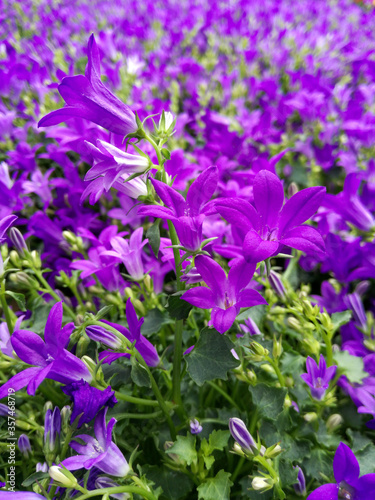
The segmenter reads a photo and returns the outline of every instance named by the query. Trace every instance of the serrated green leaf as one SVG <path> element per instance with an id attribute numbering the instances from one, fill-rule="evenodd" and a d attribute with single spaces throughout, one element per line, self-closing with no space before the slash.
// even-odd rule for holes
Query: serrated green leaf
<path id="1" fill-rule="evenodd" d="M 259 415 L 271 420 L 275 420 L 281 412 L 282 412 L 286 394 L 287 394 L 287 389 L 268 386 L 263 383 L 255 385 L 254 387 L 250 386 L 249 389 L 252 394 L 253 403 L 258 407 Z"/>
<path id="2" fill-rule="evenodd" d="M 179 297 L 180 296 L 169 296 L 168 301 L 168 305 L 167 309 L 170 317 L 179 320 L 186 319 L 188 316 L 193 306 Z"/>
<path id="3" fill-rule="evenodd" d="M 234 347 L 232 342 L 225 336 L 213 329 L 205 328 L 201 333 L 200 337 L 193 351 L 186 358 L 188 367 L 187 370 L 192 379 L 200 386 L 204 384 L 204 382 L 216 379 L 220 379 L 227 380 L 227 375 L 228 371 L 238 366 L 239 361 L 235 359 L 230 350 Z"/>
<path id="4" fill-rule="evenodd" d="M 142 387 L 146 387 L 150 388 L 151 386 L 151 381 L 146 369 L 142 366 L 139 363 L 135 358 L 133 355 L 131 358 L 132 369 L 131 372 L 131 377 L 133 381 L 137 386 Z"/>
<path id="5" fill-rule="evenodd" d="M 23 294 L 10 291 L 7 290 L 5 293 L 16 301 L 17 304 L 21 311 L 26 311 L 26 308 L 25 297 Z"/>
<path id="6" fill-rule="evenodd" d="M 211 455 L 209 456 L 205 456 L 203 457 L 205 465 L 208 471 L 210 469 L 215 461 L 215 457 Z"/>
<path id="7" fill-rule="evenodd" d="M 333 460 L 333 454 L 325 451 L 321 449 L 315 449 L 311 451 L 310 457 L 304 462 L 304 468 L 306 475 L 315 479 L 320 482 L 323 474 L 328 477 L 333 477 L 333 470 L 332 466 Z"/>
<path id="8" fill-rule="evenodd" d="M 167 454 L 174 454 L 180 457 L 184 461 L 185 461 L 187 465 L 191 465 L 192 463 L 197 461 L 198 456 L 195 447 L 195 438 L 190 433 L 186 436 L 178 435 L 175 443 L 168 449 L 166 451 Z"/>
<path id="9" fill-rule="evenodd" d="M 366 474 L 375 473 L 375 447 L 373 444 L 369 444 L 362 450 L 356 453 L 356 457 L 360 466 L 360 470 L 361 476 Z"/>
<path id="10" fill-rule="evenodd" d="M 157 487 L 161 487 L 163 491 L 162 498 L 170 500 L 179 500 L 185 498 L 187 494 L 189 494 L 192 489 L 194 484 L 189 477 L 182 473 L 173 470 L 146 465 L 148 466 L 142 466 L 142 471 Z"/>
<path id="11" fill-rule="evenodd" d="M 244 311 L 239 315 L 238 315 L 236 319 L 240 322 L 245 320 L 246 319 L 251 318 L 255 322 L 258 327 L 261 326 L 264 317 L 266 312 L 266 306 L 264 305 L 258 305 L 247 309 Z"/>
<path id="12" fill-rule="evenodd" d="M 331 320 L 333 324 L 335 330 L 349 322 L 352 316 L 352 312 L 349 310 L 345 310 L 347 311 L 337 312 L 332 314 L 331 316 Z"/>
<path id="13" fill-rule="evenodd" d="M 146 236 L 156 258 L 158 258 L 158 256 L 160 245 L 160 219 L 156 219 L 153 224 L 149 227 L 146 233 Z"/>
<path id="14" fill-rule="evenodd" d="M 350 382 L 355 383 L 360 383 L 364 378 L 368 376 L 368 373 L 364 371 L 364 365 L 363 358 L 351 355 L 348 351 L 341 351 L 333 354 L 334 360 L 341 372 L 345 374 Z"/>
<path id="15" fill-rule="evenodd" d="M 372 443 L 370 439 L 364 435 L 357 431 L 353 431 L 350 427 L 347 431 L 347 435 L 351 438 L 352 442 L 352 444 L 351 448 L 354 453 L 358 453 L 357 452 L 362 450 L 368 445 Z"/>
<path id="16" fill-rule="evenodd" d="M 173 323 L 174 322 L 167 313 L 162 313 L 159 309 L 155 308 L 148 312 L 144 320 L 141 330 L 142 335 L 146 336 L 150 335 L 154 333 L 158 333 L 164 325 Z"/>
<path id="17" fill-rule="evenodd" d="M 284 458 L 281 458 L 279 462 L 279 472 L 281 483 L 282 489 L 297 483 L 298 469 L 294 469 L 291 461 Z"/>
<path id="18" fill-rule="evenodd" d="M 209 479 L 197 488 L 198 492 L 198 500 L 230 500 L 230 489 L 233 484 L 230 479 L 231 474 L 221 469 L 215 477 Z"/>

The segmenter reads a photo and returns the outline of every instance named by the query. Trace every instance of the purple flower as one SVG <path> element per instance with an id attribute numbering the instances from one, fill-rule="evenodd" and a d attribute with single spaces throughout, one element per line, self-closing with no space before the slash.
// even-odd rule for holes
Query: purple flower
<path id="1" fill-rule="evenodd" d="M 53 111 L 41 119 L 38 126 L 43 127 L 55 125 L 65 121 L 70 118 L 74 117 L 87 119 L 99 125 L 116 134 L 125 135 L 136 132 L 138 128 L 136 122 L 135 116 L 131 109 L 107 89 L 101 81 L 100 76 L 100 62 L 99 53 L 93 33 L 89 38 L 88 47 L 88 63 L 86 67 L 85 76 L 81 75 L 70 77 L 64 77 L 58 88 L 59 92 L 68 105 L 59 110 Z"/>
<path id="2" fill-rule="evenodd" d="M 117 402 L 114 391 L 112 391 L 110 386 L 103 391 L 93 387 L 84 381 L 74 382 L 62 388 L 63 392 L 70 397 L 74 404 L 71 419 L 71 425 L 75 421 L 78 416 L 81 415 L 78 424 L 78 429 L 85 423 L 89 423 L 103 406 L 113 407 Z"/>
<path id="3" fill-rule="evenodd" d="M 145 337 L 141 335 L 141 327 L 144 321 L 144 318 L 138 319 L 133 305 L 130 298 L 126 301 L 126 315 L 129 328 L 104 320 L 102 320 L 103 324 L 108 324 L 124 335 L 130 342 L 135 343 L 135 347 L 139 352 L 148 366 L 156 367 L 160 361 L 159 357 L 155 348 Z M 129 358 L 131 354 L 123 353 L 118 353 L 110 351 L 104 351 L 99 354 L 99 359 L 106 363 L 110 364 L 121 356 Z"/>
<path id="4" fill-rule="evenodd" d="M 182 297 L 182 299 L 197 307 L 204 309 L 212 309 L 211 317 L 211 321 L 215 329 L 221 333 L 226 332 L 232 325 L 241 307 L 250 307 L 261 304 L 268 304 L 265 300 L 257 291 L 246 288 L 254 273 L 255 269 L 255 265 L 247 264 L 243 259 L 232 266 L 227 277 L 221 266 L 212 259 L 206 256 L 198 255 L 195 260 L 196 267 L 203 280 L 209 288 L 202 286 L 192 288 L 186 291 Z"/>
<path id="5" fill-rule="evenodd" d="M 31 445 L 28 436 L 24 434 L 19 435 L 18 443 L 18 447 L 20 451 L 25 458 L 28 458 L 32 451 Z"/>
<path id="6" fill-rule="evenodd" d="M 229 418 L 229 429 L 232 436 L 235 440 L 243 449 L 247 451 L 252 452 L 252 448 L 256 448 L 256 444 L 253 438 L 249 432 L 245 424 L 241 419 L 237 418 Z"/>
<path id="7" fill-rule="evenodd" d="M 99 413 L 96 418 L 94 426 L 95 437 L 84 435 L 78 435 L 75 439 L 83 440 L 85 444 L 81 444 L 74 440 L 70 442 L 70 447 L 79 454 L 66 459 L 61 463 L 69 470 L 77 470 L 83 468 L 90 470 L 94 466 L 99 469 L 104 473 L 119 477 L 125 477 L 129 470 L 129 466 L 125 458 L 120 450 L 112 441 L 112 432 L 117 419 L 113 418 L 106 425 L 106 415 L 108 408 L 104 408 Z"/>
<path id="8" fill-rule="evenodd" d="M 17 355 L 23 362 L 34 366 L 26 369 L 14 376 L 0 388 L 0 399 L 6 396 L 9 386 L 17 391 L 27 386 L 28 395 L 34 395 L 39 385 L 46 378 L 65 384 L 83 379 L 89 382 L 91 381 L 91 375 L 87 367 L 81 360 L 65 349 L 69 341 L 70 336 L 74 327 L 74 323 L 69 323 L 62 328 L 62 320 L 63 314 L 62 301 L 53 306 L 49 314 L 45 328 L 44 341 L 36 333 L 25 330 L 16 330 L 11 337 L 12 346 Z"/>
<path id="9" fill-rule="evenodd" d="M 309 356 L 307 357 L 306 364 L 308 374 L 302 374 L 301 377 L 304 381 L 311 389 L 311 394 L 314 399 L 320 400 L 324 397 L 325 393 L 329 386 L 330 381 L 334 378 L 336 372 L 337 366 L 326 367 L 326 362 L 323 355 L 320 355 L 319 365 Z"/>
<path id="10" fill-rule="evenodd" d="M 197 419 L 193 419 L 191 420 L 190 421 L 190 430 L 191 434 L 198 434 L 202 432 L 203 428 L 202 426 Z"/>
<path id="11" fill-rule="evenodd" d="M 297 495 L 302 496 L 306 495 L 306 482 L 304 474 L 301 468 L 298 465 L 293 468 L 298 469 L 297 483 L 293 485 L 295 491 Z"/>
<path id="12" fill-rule="evenodd" d="M 157 194 L 166 206 L 144 206 L 140 208 L 138 214 L 146 216 L 151 216 L 171 220 L 174 225 L 181 244 L 188 250 L 195 251 L 199 249 L 202 242 L 202 225 L 206 216 L 215 213 L 213 206 L 209 201 L 215 192 L 218 180 L 218 171 L 216 167 L 210 167 L 200 174 L 190 187 L 185 198 L 173 188 L 159 181 L 152 179 L 151 180 Z"/>
<path id="13" fill-rule="evenodd" d="M 292 247 L 310 254 L 322 255 L 325 249 L 323 239 L 317 230 L 311 226 L 303 225 L 319 208 L 325 193 L 325 187 L 313 187 L 302 190 L 295 194 L 284 204 L 284 192 L 282 183 L 277 176 L 267 170 L 263 170 L 256 175 L 253 186 L 254 202 L 255 207 L 247 201 L 239 198 L 221 199 L 215 203 L 218 212 L 242 234 L 243 240 L 243 255 L 248 262 L 259 262 L 278 253 L 281 245 Z"/>
<path id="14" fill-rule="evenodd" d="M 5 236 L 4 238 L 5 233 L 9 227 L 13 224 L 18 217 L 14 215 L 10 215 L 5 217 L 0 220 L 0 244 L 4 242 L 5 240 Z"/>
<path id="15" fill-rule="evenodd" d="M 365 386 L 366 387 L 361 387 L 357 389 L 357 396 L 361 405 L 358 408 L 358 413 L 372 414 L 373 419 L 367 422 L 366 421 L 366 426 L 371 429 L 375 429 L 375 387 Z"/>
<path id="16" fill-rule="evenodd" d="M 44 445 L 46 449 L 51 452 L 58 450 L 60 442 L 59 441 L 61 430 L 61 415 L 59 407 L 55 407 L 53 411 L 50 408 L 46 411 L 44 423 Z"/>
<path id="17" fill-rule="evenodd" d="M 18 499 L 21 500 L 45 500 L 45 496 L 40 495 L 36 493 L 24 491 L 25 492 L 16 491 L 18 492 L 10 491 L 0 491 L 0 500 L 10 500 L 15 499 L 15 493 L 17 493 Z"/>
<path id="18" fill-rule="evenodd" d="M 360 500 L 369 499 L 375 496 L 375 474 L 372 473 L 359 477 L 360 471 L 358 462 L 354 454 L 348 446 L 341 442 L 337 449 L 333 462 L 333 470 L 336 483 L 332 483 L 321 486 L 314 491 L 308 496 L 307 500 L 336 500 L 340 499 L 355 500 Z"/>

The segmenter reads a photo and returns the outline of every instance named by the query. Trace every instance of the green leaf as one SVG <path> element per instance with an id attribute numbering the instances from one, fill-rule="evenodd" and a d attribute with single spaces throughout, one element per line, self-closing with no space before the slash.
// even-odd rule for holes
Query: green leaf
<path id="1" fill-rule="evenodd" d="M 106 317 L 114 307 L 113 305 L 108 305 L 103 307 L 96 313 L 95 318 L 97 320 L 99 320 Z"/>
<path id="2" fill-rule="evenodd" d="M 142 470 L 150 481 L 151 480 L 157 487 L 161 487 L 163 491 L 162 498 L 170 500 L 179 500 L 185 498 L 188 493 L 193 489 L 193 482 L 185 474 L 175 471 L 163 468 L 159 468 L 156 466 L 142 466 Z"/>
<path id="3" fill-rule="evenodd" d="M 367 437 L 361 433 L 357 431 L 353 431 L 350 427 L 347 431 L 347 435 L 351 438 L 352 442 L 352 444 L 351 448 L 354 453 L 358 453 L 357 452 L 362 450 L 371 443 L 371 440 Z"/>
<path id="4" fill-rule="evenodd" d="M 360 383 L 364 378 L 368 376 L 368 373 L 364 371 L 364 365 L 363 358 L 351 355 L 348 351 L 341 351 L 333 354 L 334 360 L 341 372 L 345 374 L 350 382 L 355 383 Z"/>
<path id="5" fill-rule="evenodd" d="M 215 461 L 215 457 L 211 455 L 209 456 L 205 456 L 203 457 L 205 465 L 208 471 L 210 469 Z"/>
<path id="6" fill-rule="evenodd" d="M 281 484 L 282 488 L 293 485 L 293 484 L 297 483 L 298 469 L 294 469 L 291 461 L 283 458 L 281 458 L 279 462 L 279 473 L 281 481 Z"/>
<path id="7" fill-rule="evenodd" d="M 158 256 L 160 245 L 160 219 L 156 219 L 153 224 L 149 227 L 146 233 L 146 236 L 156 258 L 158 258 Z"/>
<path id="8" fill-rule="evenodd" d="M 27 487 L 31 485 L 37 481 L 40 481 L 47 478 L 50 478 L 49 474 L 44 472 L 39 471 L 32 474 L 27 478 L 23 481 L 22 486 Z"/>
<path id="9" fill-rule="evenodd" d="M 201 448 L 205 456 L 208 456 L 212 454 L 214 450 L 223 450 L 227 446 L 228 440 L 230 436 L 230 432 L 222 430 L 214 430 L 209 437 L 209 442 L 205 439 L 202 440 Z"/>
<path id="10" fill-rule="evenodd" d="M 375 473 L 375 447 L 373 444 L 369 444 L 362 450 L 356 453 L 356 457 L 359 463 L 361 476 L 367 474 L 371 473 Z"/>
<path id="11" fill-rule="evenodd" d="M 174 295 L 168 297 L 168 307 L 167 307 L 170 317 L 179 320 L 186 319 L 188 316 L 193 306 L 178 296 L 172 296 Z"/>
<path id="12" fill-rule="evenodd" d="M 200 386 L 204 384 L 204 382 L 216 379 L 220 379 L 227 380 L 227 372 L 232 369 L 238 366 L 239 361 L 235 359 L 230 350 L 234 347 L 232 342 L 225 336 L 213 329 L 206 328 L 201 331 L 200 337 L 193 351 L 186 358 L 188 367 L 187 370 L 194 381 Z"/>
<path id="13" fill-rule="evenodd" d="M 141 333 L 146 336 L 150 335 L 154 333 L 158 333 L 164 325 L 173 323 L 172 319 L 167 314 L 160 311 L 159 309 L 155 308 L 148 312 L 145 318 L 145 320 L 141 328 Z"/>
<path id="14" fill-rule="evenodd" d="M 146 369 L 142 366 L 139 363 L 135 358 L 133 355 L 131 358 L 132 369 L 131 372 L 131 377 L 133 381 L 137 386 L 142 387 L 146 387 L 150 388 L 151 387 L 151 383 L 149 375 Z"/>
<path id="15" fill-rule="evenodd" d="M 164 155 L 162 156 L 168 160 L 170 160 L 171 156 L 171 154 L 169 150 L 165 148 L 162 148 L 161 150 L 161 154 Z"/>
<path id="16" fill-rule="evenodd" d="M 195 438 L 190 433 L 186 436 L 178 435 L 175 443 L 168 449 L 166 451 L 167 454 L 174 454 L 181 458 L 181 460 L 185 461 L 187 465 L 191 465 L 192 463 L 197 461 L 198 456 L 195 447 Z"/>
<path id="17" fill-rule="evenodd" d="M 349 310 L 345 310 L 347 311 L 337 312 L 332 314 L 331 316 L 331 320 L 333 324 L 335 330 L 349 322 L 352 316 L 352 312 Z"/>
<path id="18" fill-rule="evenodd" d="M 326 451 L 319 449 L 313 449 L 310 456 L 304 463 L 305 471 L 307 475 L 317 480 L 317 481 L 321 481 L 322 475 L 320 474 L 324 474 L 325 476 L 332 477 L 333 473 L 332 462 L 333 464 L 333 453 L 327 453 Z"/>
<path id="19" fill-rule="evenodd" d="M 10 291 L 6 291 L 5 293 L 16 301 L 17 304 L 21 311 L 26 311 L 26 308 L 25 297 L 23 294 Z"/>
<path id="20" fill-rule="evenodd" d="M 286 394 L 287 394 L 287 389 L 283 388 L 271 387 L 263 383 L 255 385 L 254 387 L 250 386 L 249 389 L 252 394 L 253 403 L 258 407 L 259 414 L 265 418 L 271 420 L 275 420 L 281 412 L 282 412 Z"/>
<path id="21" fill-rule="evenodd" d="M 305 363 L 305 358 L 296 353 L 285 352 L 282 357 L 281 362 L 282 372 L 286 374 L 297 375 L 301 374 L 305 370 L 303 370 Z"/>
<path id="22" fill-rule="evenodd" d="M 266 306 L 264 305 L 258 305 L 247 309 L 237 316 L 236 320 L 240 322 L 243 321 L 249 318 L 253 319 L 253 320 L 259 328 L 260 327 L 263 321 L 266 311 Z"/>
<path id="23" fill-rule="evenodd" d="M 230 480 L 231 474 L 221 469 L 215 477 L 209 479 L 197 488 L 198 492 L 198 500 L 230 500 L 230 489 L 233 484 Z"/>

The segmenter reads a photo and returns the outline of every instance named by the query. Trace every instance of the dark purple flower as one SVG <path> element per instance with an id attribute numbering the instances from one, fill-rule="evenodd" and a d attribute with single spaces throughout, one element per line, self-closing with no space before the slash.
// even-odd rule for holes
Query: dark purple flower
<path id="1" fill-rule="evenodd" d="M 130 298 L 126 301 L 126 315 L 129 328 L 104 320 L 102 321 L 105 329 L 105 324 L 110 325 L 124 335 L 130 342 L 135 343 L 135 347 L 139 352 L 148 366 L 152 366 L 153 367 L 158 365 L 160 361 L 159 357 L 155 348 L 141 333 L 141 327 L 144 321 L 144 318 L 138 319 L 133 305 Z M 122 356 L 130 358 L 130 354 L 124 353 L 120 353 L 109 351 L 104 351 L 99 354 L 99 359 L 106 363 L 110 364 L 115 360 Z"/>
<path id="2" fill-rule="evenodd" d="M 181 244 L 188 250 L 195 251 L 199 249 L 202 242 L 202 225 L 206 216 L 215 213 L 213 206 L 209 201 L 215 192 L 218 180 L 218 169 L 215 167 L 209 167 L 202 173 L 197 178 L 192 184 L 187 192 L 186 199 L 172 187 L 154 179 L 151 180 L 157 194 L 166 206 L 151 205 L 141 207 L 138 212 L 140 215 L 156 217 L 173 221 L 174 225 Z"/>
<path id="3" fill-rule="evenodd" d="M 39 385 L 46 378 L 65 384 L 83 379 L 89 382 L 91 381 L 91 375 L 87 367 L 81 360 L 65 349 L 69 341 L 70 336 L 74 328 L 74 323 L 69 323 L 62 328 L 63 307 L 61 301 L 53 306 L 49 314 L 45 328 L 44 341 L 36 333 L 25 330 L 16 330 L 11 337 L 12 346 L 20 360 L 34 367 L 27 368 L 14 376 L 0 388 L 0 399 L 6 396 L 9 386 L 17 391 L 28 385 L 27 391 L 29 395 L 34 395 Z"/>
<path id="4" fill-rule="evenodd" d="M 206 256 L 198 255 L 195 260 L 196 267 L 207 287 L 201 286 L 195 287 L 186 291 L 182 297 L 182 299 L 197 307 L 204 309 L 212 309 L 211 317 L 211 321 L 215 329 L 221 333 L 226 332 L 232 325 L 241 307 L 250 307 L 261 304 L 267 303 L 263 297 L 256 291 L 245 287 L 247 286 L 253 275 L 255 270 L 255 264 L 247 264 L 243 259 L 232 266 L 227 277 L 224 271 L 219 264 L 212 259 Z"/>
<path id="5" fill-rule="evenodd" d="M 89 39 L 87 53 L 88 51 L 88 62 L 85 73 L 85 76 L 81 75 L 63 78 L 62 82 L 58 87 L 59 92 L 68 105 L 59 110 L 53 111 L 41 119 L 38 125 L 40 127 L 45 127 L 55 125 L 65 121 L 70 118 L 74 117 L 87 119 L 99 125 L 116 134 L 125 135 L 136 132 L 138 128 L 136 122 L 135 116 L 131 109 L 107 89 L 101 81 L 100 74 L 100 60 L 99 53 L 93 33 Z"/>
<path id="6" fill-rule="evenodd" d="M 332 483 L 321 486 L 311 493 L 306 500 L 337 500 L 341 499 L 350 500 L 361 500 L 375 498 L 375 474 L 372 473 L 359 477 L 360 471 L 358 462 L 354 454 L 348 446 L 341 442 L 337 449 L 333 462 L 333 470 L 336 483 Z"/>
<path id="7" fill-rule="evenodd" d="M 320 400 L 324 397 L 325 393 L 329 386 L 330 381 L 334 378 L 337 368 L 337 366 L 326 367 L 326 362 L 323 355 L 320 355 L 319 365 L 317 365 L 316 361 L 308 355 L 306 362 L 307 374 L 302 374 L 301 377 L 304 381 L 311 389 L 311 394 L 314 399 Z"/>
<path id="8" fill-rule="evenodd" d="M 119 477 L 125 477 L 129 470 L 129 466 L 125 458 L 120 450 L 112 441 L 112 432 L 117 419 L 113 418 L 106 425 L 106 415 L 108 408 L 103 408 L 97 416 L 94 425 L 95 437 L 84 435 L 79 435 L 74 438 L 84 441 L 84 445 L 74 440 L 70 442 L 70 447 L 80 454 L 65 459 L 62 463 L 68 470 L 77 470 L 83 468 L 90 470 L 94 466 L 99 469 L 104 473 Z"/>
<path id="9" fill-rule="evenodd" d="M 73 409 L 71 417 L 71 425 L 75 421 L 78 416 L 81 415 L 78 424 L 78 429 L 85 423 L 89 423 L 103 406 L 113 407 L 117 402 L 114 391 L 112 391 L 110 386 L 103 391 L 93 387 L 83 380 L 79 382 L 74 382 L 62 388 L 63 392 L 70 397 L 73 402 Z"/>
<path id="10" fill-rule="evenodd" d="M 248 262 L 259 262 L 278 253 L 281 245 L 298 249 L 309 254 L 322 255 L 325 250 L 324 241 L 316 229 L 307 225 L 303 225 L 319 208 L 325 193 L 325 187 L 311 187 L 298 192 L 294 195 L 284 204 L 284 192 L 282 183 L 277 176 L 267 170 L 263 170 L 255 176 L 253 188 L 255 209 L 248 201 L 238 198 L 220 199 L 215 204 L 218 212 L 240 232 L 243 238 L 243 255 Z"/>
<path id="11" fill-rule="evenodd" d="M 295 491 L 297 495 L 302 496 L 306 495 L 306 482 L 305 477 L 301 468 L 298 465 L 293 468 L 298 469 L 297 483 L 293 485 Z"/>

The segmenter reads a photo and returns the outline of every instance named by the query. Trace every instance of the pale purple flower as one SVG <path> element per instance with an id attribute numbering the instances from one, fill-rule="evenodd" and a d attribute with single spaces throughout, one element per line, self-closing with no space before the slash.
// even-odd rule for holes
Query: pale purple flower
<path id="1" fill-rule="evenodd" d="M 323 355 L 320 355 L 319 365 L 318 366 L 314 359 L 308 356 L 306 362 L 307 374 L 302 374 L 301 377 L 304 381 L 311 389 L 311 394 L 314 399 L 320 400 L 324 397 L 325 393 L 328 388 L 331 381 L 334 377 L 338 366 L 331 366 L 327 368 L 325 359 Z"/>
<path id="2" fill-rule="evenodd" d="M 255 441 L 248 430 L 244 422 L 240 419 L 235 417 L 229 419 L 229 429 L 232 436 L 239 445 L 245 450 L 251 452 L 253 448 L 256 448 L 256 444 Z"/>
<path id="3" fill-rule="evenodd" d="M 203 428 L 202 426 L 197 419 L 193 419 L 191 420 L 190 421 L 190 430 L 191 434 L 198 434 L 202 432 Z"/>

